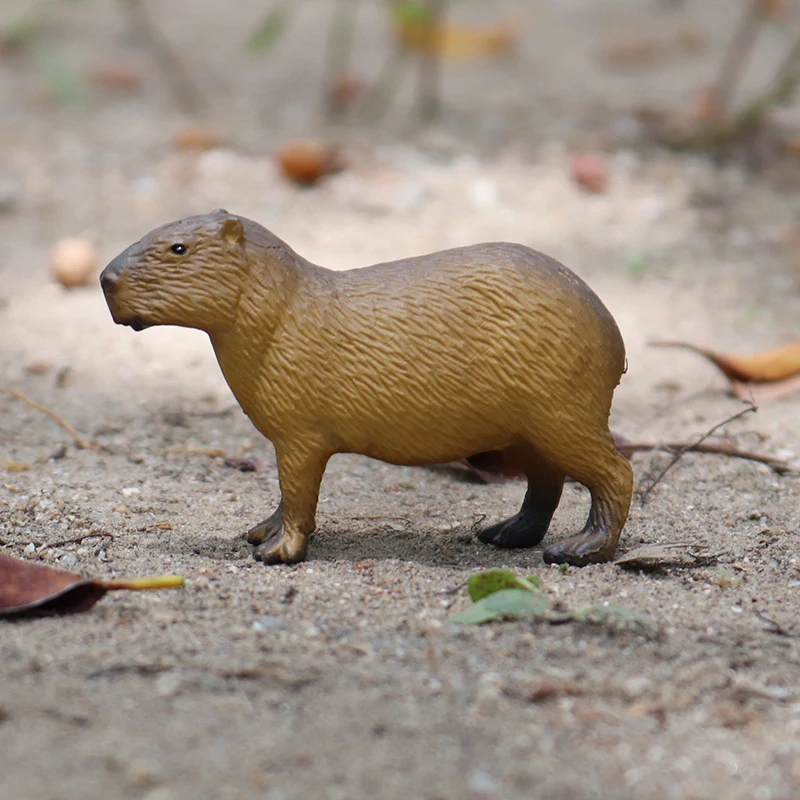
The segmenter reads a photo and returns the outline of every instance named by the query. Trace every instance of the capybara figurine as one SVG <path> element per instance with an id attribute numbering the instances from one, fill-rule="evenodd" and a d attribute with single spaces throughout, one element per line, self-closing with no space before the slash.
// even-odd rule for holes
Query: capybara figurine
<path id="1" fill-rule="evenodd" d="M 591 510 L 583 532 L 544 549 L 545 562 L 583 565 L 612 559 L 629 509 L 632 490 L 632 467 L 616 449 L 607 425 L 613 394 L 626 365 L 623 340 L 612 316 L 583 280 L 555 260 L 520 244 L 487 243 L 346 271 L 333 271 L 311 264 L 261 225 L 221 210 L 160 226 L 114 259 L 99 278 L 114 321 L 138 331 L 153 325 L 177 325 L 207 331 L 228 385 L 255 427 L 275 445 L 282 498 L 275 512 L 246 534 L 258 560 L 271 564 L 303 561 L 314 522 L 320 484 L 328 460 L 336 453 L 357 453 L 398 465 L 424 465 L 458 460 L 487 451 L 502 451 L 503 461 L 524 471 L 529 483 L 520 512 L 481 531 L 479 540 L 501 547 L 530 547 L 541 543 L 558 503 L 567 474 L 591 491 Z"/>

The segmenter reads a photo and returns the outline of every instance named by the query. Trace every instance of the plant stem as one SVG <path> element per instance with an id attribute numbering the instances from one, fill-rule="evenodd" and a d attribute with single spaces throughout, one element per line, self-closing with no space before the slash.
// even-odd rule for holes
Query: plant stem
<path id="1" fill-rule="evenodd" d="M 421 119 L 425 122 L 429 122 L 437 118 L 441 111 L 441 84 L 442 48 L 439 40 L 443 33 L 443 22 L 446 12 L 447 0 L 429 0 L 427 7 L 426 19 L 427 35 L 427 46 L 423 48 L 420 58 L 419 106 Z"/>
<path id="2" fill-rule="evenodd" d="M 327 115 L 332 118 L 340 116 L 346 111 L 347 106 L 337 95 L 337 82 L 341 81 L 349 76 L 349 66 L 355 27 L 355 16 L 358 0 L 334 0 L 333 13 L 330 25 L 327 56 L 326 74 L 327 84 L 325 91 L 325 105 Z"/>
<path id="3" fill-rule="evenodd" d="M 139 37 L 160 70 L 169 87 L 175 103 L 187 113 L 197 113 L 204 105 L 200 92 L 172 48 L 153 22 L 142 0 L 119 0 L 129 19 L 134 34 Z"/>

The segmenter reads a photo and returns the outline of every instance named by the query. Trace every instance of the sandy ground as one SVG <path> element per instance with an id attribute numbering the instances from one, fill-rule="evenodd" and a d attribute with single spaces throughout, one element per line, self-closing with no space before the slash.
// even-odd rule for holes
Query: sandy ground
<path id="1" fill-rule="evenodd" d="M 522 500 L 521 484 L 477 485 L 447 471 L 394 467 L 353 456 L 335 458 L 326 474 L 308 562 L 290 568 L 257 566 L 239 535 L 271 510 L 279 498 L 273 451 L 243 416 L 220 376 L 206 337 L 193 331 L 155 329 L 139 334 L 112 325 L 98 286 L 69 293 L 48 282 L 47 253 L 59 237 L 83 232 L 96 242 L 104 262 L 158 223 L 221 206 L 263 222 L 310 260 L 340 269 L 481 240 L 517 240 L 555 255 L 585 277 L 616 316 L 627 343 L 630 369 L 616 395 L 612 428 L 636 442 L 694 438 L 741 407 L 713 368 L 690 354 L 647 347 L 651 339 L 685 339 L 731 353 L 768 348 L 796 337 L 800 315 L 797 185 L 697 156 L 670 154 L 646 145 L 626 109 L 636 102 L 686 103 L 699 73 L 712 74 L 733 21 L 719 4 L 688 3 L 678 12 L 643 3 L 506 3 L 526 35 L 518 55 L 491 67 L 450 67 L 446 74 L 449 108 L 442 123 L 411 136 L 410 98 L 402 96 L 389 122 L 338 128 L 354 166 L 310 191 L 283 182 L 269 154 L 282 137 L 321 130 L 315 99 L 320 58 L 304 59 L 285 41 L 272 60 L 249 60 L 237 48 L 261 4 L 242 4 L 241 19 L 215 28 L 216 3 L 166 3 L 157 18 L 188 59 L 209 99 L 209 117 L 231 146 L 197 155 L 174 151 L 169 142 L 183 120 L 112 8 L 97 2 L 59 11 L 48 35 L 52 48 L 78 71 L 117 58 L 138 63 L 147 77 L 143 93 L 124 99 L 91 89 L 77 108 L 52 105 L 32 59 L 0 62 L 2 178 L 14 189 L 14 209 L 0 216 L 0 381 L 55 409 L 103 449 L 79 450 L 56 424 L 11 397 L 0 395 L 0 545 L 3 551 L 95 576 L 179 573 L 188 579 L 183 591 L 108 596 L 87 615 L 0 624 L 0 795 L 5 798 L 270 798 L 791 798 L 800 796 L 798 480 L 749 461 L 686 455 L 643 505 L 635 499 L 621 550 L 647 543 L 684 543 L 719 557 L 711 565 L 650 575 L 606 565 L 564 571 L 542 565 L 541 550 L 501 552 L 475 542 L 481 521 L 510 515 Z M 611 601 L 652 617 L 653 625 L 510 623 L 465 629 L 447 619 L 468 604 L 463 592 L 447 593 L 476 571 L 493 565 L 541 575 L 552 601 L 571 611 Z M 733 443 L 800 463 L 797 396 L 769 402 L 725 429 Z M 696 55 L 665 56 L 647 67 L 621 72 L 599 67 L 594 50 L 613 35 L 667 37 L 686 24 L 703 33 L 709 49 Z M 611 145 L 609 191 L 585 195 L 567 177 L 570 150 L 599 136 Z M 546 543 L 580 528 L 589 504 L 586 490 L 568 485 Z M 296 44 L 320 41 L 322 22 L 308 11 L 290 33 Z M 231 470 L 215 452 L 264 460 L 259 474 Z M 633 461 L 639 485 L 668 458 L 644 454 Z M 51 543 L 101 532 L 114 535 L 56 547 Z M 362 69 L 369 70 L 381 47 L 369 44 Z M 368 8 L 365 25 L 377 35 L 377 10 Z M 754 71 L 768 69 L 769 46 Z"/>

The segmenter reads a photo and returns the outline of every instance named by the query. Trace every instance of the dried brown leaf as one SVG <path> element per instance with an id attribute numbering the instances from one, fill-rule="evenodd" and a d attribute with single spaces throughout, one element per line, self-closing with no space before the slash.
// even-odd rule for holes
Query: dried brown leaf
<path id="1" fill-rule="evenodd" d="M 88 610 L 110 590 L 139 590 L 175 588 L 183 585 L 183 578 L 176 576 L 162 576 L 153 578 L 127 579 L 105 581 L 84 579 L 79 576 L 39 564 L 14 558 L 0 553 L 0 617 L 32 616 L 42 614 L 68 614 Z"/>
<path id="2" fill-rule="evenodd" d="M 800 374 L 787 379 L 763 384 L 751 384 L 732 381 L 731 386 L 733 394 L 740 399 L 753 402 L 757 405 L 762 404 L 768 401 L 778 399 L 800 391 Z"/>
<path id="3" fill-rule="evenodd" d="M 745 384 L 756 383 L 770 383 L 784 380 L 800 374 L 800 339 L 780 347 L 750 355 L 734 355 L 722 354 L 685 342 L 659 341 L 650 343 L 654 346 L 683 348 L 695 352 L 713 363 L 731 381 Z"/>
<path id="4" fill-rule="evenodd" d="M 617 558 L 613 563 L 624 569 L 642 571 L 655 571 L 672 567 L 684 567 L 706 565 L 716 560 L 716 556 L 705 554 L 700 555 L 689 552 L 685 544 L 668 544 L 664 545 L 650 544 L 638 547 Z"/>
<path id="5" fill-rule="evenodd" d="M 406 47 L 422 52 L 436 52 L 447 58 L 465 60 L 497 55 L 513 48 L 517 40 L 517 34 L 512 25 L 508 23 L 498 23 L 480 26 L 471 26 L 448 22 L 433 26 L 422 21 L 406 20 L 397 25 L 397 35 Z"/>

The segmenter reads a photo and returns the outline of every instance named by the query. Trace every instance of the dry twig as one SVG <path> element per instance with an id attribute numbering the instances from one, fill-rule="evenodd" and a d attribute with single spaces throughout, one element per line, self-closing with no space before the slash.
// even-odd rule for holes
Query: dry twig
<path id="1" fill-rule="evenodd" d="M 91 538 L 106 538 L 115 539 L 115 535 L 109 532 L 99 531 L 84 534 L 76 537 L 60 540 L 53 542 L 42 543 L 41 547 L 52 548 L 60 547 L 71 544 L 80 544 L 85 540 Z"/>
<path id="2" fill-rule="evenodd" d="M 341 115 L 347 107 L 337 95 L 337 83 L 349 77 L 350 61 L 355 25 L 354 19 L 359 0 L 335 0 L 329 36 L 326 71 L 327 75 L 327 84 L 325 94 L 326 110 L 329 117 L 336 117 Z"/>
<path id="3" fill-rule="evenodd" d="M 700 437 L 698 440 L 687 447 L 683 447 L 676 452 L 671 460 L 651 482 L 649 486 L 643 491 L 639 491 L 640 502 L 644 504 L 648 496 L 663 479 L 666 474 L 683 456 L 686 452 L 695 449 L 720 428 L 727 424 L 736 420 L 748 413 L 754 412 L 758 409 L 752 402 L 748 402 L 747 407 L 716 424 Z"/>
<path id="4" fill-rule="evenodd" d="M 73 439 L 76 445 L 81 449 L 88 449 L 93 450 L 98 449 L 92 443 L 85 439 L 62 417 L 55 412 L 24 395 L 16 390 L 4 387 L 0 387 L 0 391 L 10 395 L 20 400 L 35 409 L 49 416 L 61 426 Z"/>
<path id="5" fill-rule="evenodd" d="M 784 460 L 771 456 L 738 449 L 730 445 L 722 443 L 706 443 L 702 442 L 632 443 L 617 444 L 617 449 L 624 455 L 629 456 L 636 452 L 647 452 L 657 450 L 662 450 L 674 454 L 678 452 L 697 452 L 739 458 L 765 464 L 780 474 L 789 470 L 789 464 Z"/>
<path id="6" fill-rule="evenodd" d="M 419 89 L 420 117 L 425 122 L 429 122 L 438 117 L 441 109 L 441 93 L 440 89 L 442 66 L 442 57 L 441 48 L 435 46 L 436 38 L 442 26 L 446 11 L 446 0 L 429 0 L 427 7 L 428 20 L 427 25 L 431 45 L 420 55 L 420 80 Z"/>
<path id="7" fill-rule="evenodd" d="M 722 116 L 726 115 L 730 102 L 741 77 L 745 65 L 750 55 L 761 25 L 763 0 L 751 0 L 725 53 L 718 83 L 716 89 L 716 96 L 718 115 Z"/>
<path id="8" fill-rule="evenodd" d="M 776 73 L 767 90 L 748 103 L 736 116 L 733 126 L 734 132 L 741 132 L 752 128 L 758 125 L 766 114 L 774 107 L 788 102 L 791 98 L 800 82 L 800 37 L 793 44 L 788 54 Z"/>
<path id="9" fill-rule="evenodd" d="M 754 613 L 757 618 L 769 625 L 769 632 L 780 636 L 791 637 L 795 635 L 792 629 L 786 627 L 774 619 L 757 610 Z"/>

